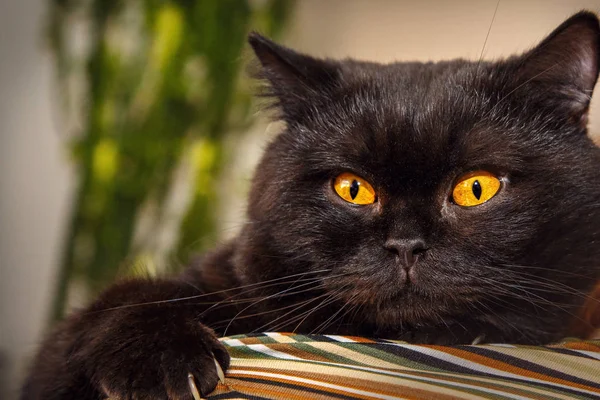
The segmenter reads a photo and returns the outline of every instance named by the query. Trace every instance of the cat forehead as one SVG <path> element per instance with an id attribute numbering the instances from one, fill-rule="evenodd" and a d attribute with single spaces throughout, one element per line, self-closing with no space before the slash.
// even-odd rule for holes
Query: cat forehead
<path id="1" fill-rule="evenodd" d="M 458 113 L 464 116 L 477 113 L 486 102 L 486 96 L 495 91 L 500 84 L 499 80 L 502 64 L 481 64 L 460 60 L 433 63 L 420 63 L 416 62 L 383 64 L 352 62 L 346 64 L 343 72 L 344 78 L 339 86 L 340 93 L 335 97 L 345 103 L 347 112 L 359 111 L 364 113 L 370 111 L 400 118 L 404 117 L 413 119 L 415 124 L 428 121 L 418 116 L 456 118 Z"/>
<path id="2" fill-rule="evenodd" d="M 389 65 L 358 63 L 353 65 L 343 86 L 315 116 L 296 138 L 310 148 L 308 158 L 315 167 L 326 169 L 348 169 L 366 174 L 432 178 L 443 175 L 450 169 L 492 165 L 500 167 L 520 165 L 526 144 L 520 142 L 518 136 L 511 135 L 485 114 L 489 111 L 485 84 L 479 79 L 474 79 L 473 65 L 463 61 L 433 64 L 406 63 Z M 489 73 L 483 67 L 480 74 Z"/>
<path id="3" fill-rule="evenodd" d="M 373 142 L 385 142 L 387 147 L 393 147 L 396 141 L 427 144 L 433 147 L 452 145 L 463 145 L 460 136 L 477 132 L 479 140 L 486 140 L 480 133 L 495 124 L 494 114 L 490 113 L 490 100 L 493 90 L 487 82 L 485 69 L 477 76 L 472 64 L 462 61 L 433 64 L 408 63 L 388 65 L 358 65 L 351 75 L 320 111 L 316 120 L 328 134 L 328 140 L 360 138 Z"/>

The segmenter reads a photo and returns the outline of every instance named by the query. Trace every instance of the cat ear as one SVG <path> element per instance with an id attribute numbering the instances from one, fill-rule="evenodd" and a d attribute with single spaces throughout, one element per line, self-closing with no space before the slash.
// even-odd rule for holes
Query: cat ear
<path id="1" fill-rule="evenodd" d="M 590 12 L 583 11 L 576 14 L 564 22 L 537 46 L 520 58 L 521 62 L 517 74 L 517 84 L 524 87 L 530 83 L 540 85 L 538 93 L 543 96 L 547 96 L 547 101 L 567 112 L 572 121 L 583 125 L 587 124 L 587 113 L 592 93 L 598 77 L 600 62 L 600 27 L 598 17 Z"/>
<path id="2" fill-rule="evenodd" d="M 269 88 L 265 94 L 276 99 L 276 105 L 280 106 L 286 118 L 298 117 L 298 113 L 312 105 L 319 100 L 325 101 L 335 87 L 340 74 L 339 66 L 336 62 L 314 58 L 294 51 L 278 44 L 257 33 L 251 32 L 248 38 L 249 43 L 253 49 L 262 67 L 257 77 L 269 81 Z"/>

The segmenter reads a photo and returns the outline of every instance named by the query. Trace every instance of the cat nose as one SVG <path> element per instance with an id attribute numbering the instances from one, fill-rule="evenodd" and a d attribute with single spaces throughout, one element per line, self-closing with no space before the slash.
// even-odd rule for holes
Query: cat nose
<path id="1" fill-rule="evenodd" d="M 390 239 L 385 242 L 384 247 L 398 256 L 403 265 L 406 269 L 410 269 L 417 261 L 419 257 L 427 250 L 426 246 L 423 240 L 419 239 Z"/>

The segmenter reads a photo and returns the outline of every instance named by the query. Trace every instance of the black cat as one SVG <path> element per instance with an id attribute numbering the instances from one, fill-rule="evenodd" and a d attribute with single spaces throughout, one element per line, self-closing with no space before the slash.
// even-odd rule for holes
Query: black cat
<path id="1" fill-rule="evenodd" d="M 584 11 L 567 20 L 538 46 L 523 55 L 496 62 L 395 63 L 387 65 L 350 60 L 338 61 L 317 59 L 296 53 L 254 33 L 248 38 L 262 66 L 260 76 L 269 83 L 266 92 L 288 127 L 268 146 L 253 182 L 248 209 L 248 222 L 239 237 L 205 257 L 178 279 L 128 281 L 113 286 L 89 307 L 68 317 L 45 341 L 24 388 L 22 399 L 100 399 L 107 395 L 120 399 L 192 399 L 187 376 L 192 373 L 202 394 L 209 393 L 219 380 L 215 360 L 226 370 L 230 358 L 216 336 L 272 330 L 375 336 L 424 343 L 463 344 L 475 341 L 543 344 L 562 338 L 600 276 L 600 151 L 586 135 L 587 112 L 600 65 L 600 27 L 596 15 Z"/>

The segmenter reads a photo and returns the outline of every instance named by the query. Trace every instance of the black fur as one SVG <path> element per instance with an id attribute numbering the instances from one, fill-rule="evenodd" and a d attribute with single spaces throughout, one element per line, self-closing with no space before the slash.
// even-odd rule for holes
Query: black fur
<path id="1" fill-rule="evenodd" d="M 467 344 L 480 337 L 489 342 L 545 344 L 568 334 L 568 329 L 600 275 L 600 151 L 586 135 L 587 110 L 600 65 L 600 29 L 596 15 L 582 12 L 569 19 L 532 51 L 500 62 L 397 63 L 386 65 L 348 60 L 321 60 L 301 55 L 254 33 L 248 38 L 262 65 L 260 76 L 270 84 L 266 92 L 288 126 L 268 147 L 253 182 L 248 209 L 248 222 L 238 238 L 209 254 L 176 280 L 123 282 L 111 288 L 90 307 L 69 317 L 49 336 L 37 358 L 23 393 L 23 399 L 100 399 L 102 393 L 121 398 L 192 398 L 187 383 L 187 372 L 193 373 L 204 395 L 218 383 L 212 356 L 226 369 L 230 359 L 208 326 L 219 335 L 272 330 L 367 335 L 425 343 Z M 461 174 L 478 169 L 487 170 L 502 178 L 503 186 L 495 197 L 478 207 L 465 208 L 452 203 L 452 185 Z M 332 179 L 349 170 L 370 182 L 377 192 L 376 204 L 356 207 L 339 198 L 332 189 Z M 419 243 L 412 268 L 405 266 L 400 252 L 411 243 Z"/>

